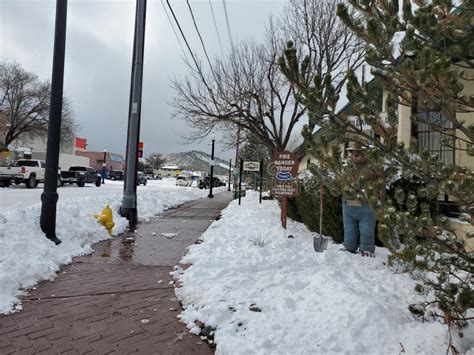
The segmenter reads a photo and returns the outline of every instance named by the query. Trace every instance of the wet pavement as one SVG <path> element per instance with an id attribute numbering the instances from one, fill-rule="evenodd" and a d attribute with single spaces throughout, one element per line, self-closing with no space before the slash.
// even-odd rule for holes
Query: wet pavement
<path id="1" fill-rule="evenodd" d="M 54 281 L 42 281 L 22 299 L 23 312 L 0 316 L 0 354 L 59 354 L 81 354 L 85 353 L 98 354 L 116 353 L 123 354 L 212 354 L 214 350 L 197 336 L 189 333 L 184 325 L 178 322 L 177 315 L 181 309 L 179 302 L 175 297 L 173 284 L 169 273 L 186 252 L 186 247 L 196 241 L 227 205 L 232 197 L 227 192 L 216 195 L 213 199 L 199 199 L 167 211 L 121 236 L 94 245 L 94 254 L 75 258 L 72 264 L 62 267 Z"/>

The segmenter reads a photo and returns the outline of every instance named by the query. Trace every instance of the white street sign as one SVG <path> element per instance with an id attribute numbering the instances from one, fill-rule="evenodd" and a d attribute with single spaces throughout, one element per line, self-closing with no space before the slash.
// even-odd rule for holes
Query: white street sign
<path id="1" fill-rule="evenodd" d="M 260 162 L 258 161 L 244 161 L 243 165 L 243 169 L 244 171 L 259 172 L 260 170 Z"/>

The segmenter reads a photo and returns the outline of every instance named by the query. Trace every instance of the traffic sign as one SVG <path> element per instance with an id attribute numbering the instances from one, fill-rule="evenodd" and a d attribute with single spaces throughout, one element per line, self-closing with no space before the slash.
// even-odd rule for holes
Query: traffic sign
<path id="1" fill-rule="evenodd" d="M 144 143 L 143 142 L 139 142 L 138 145 L 138 158 L 143 158 Z"/>

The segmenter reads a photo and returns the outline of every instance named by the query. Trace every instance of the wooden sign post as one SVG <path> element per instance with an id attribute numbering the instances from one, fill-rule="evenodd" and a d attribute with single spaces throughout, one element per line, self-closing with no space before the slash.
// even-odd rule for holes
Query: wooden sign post
<path id="1" fill-rule="evenodd" d="M 287 222 L 288 197 L 292 197 L 297 195 L 296 177 L 298 172 L 298 160 L 296 156 L 290 152 L 284 151 L 275 155 L 272 160 L 269 169 L 272 176 L 271 192 L 273 196 L 280 197 L 281 217 L 281 221 L 282 227 L 286 229 Z"/>

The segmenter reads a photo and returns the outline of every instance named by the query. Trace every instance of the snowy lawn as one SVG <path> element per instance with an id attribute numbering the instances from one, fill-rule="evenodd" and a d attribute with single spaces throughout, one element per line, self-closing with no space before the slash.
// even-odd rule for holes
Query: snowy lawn
<path id="1" fill-rule="evenodd" d="M 118 212 L 123 192 L 123 182 L 106 181 L 106 184 L 98 188 L 90 184 L 84 187 L 66 186 L 58 189 L 59 197 L 57 216 L 57 236 L 62 240 L 62 244 L 56 246 L 45 237 L 40 228 L 39 223 L 41 207 L 40 200 L 42 185 L 35 189 L 26 189 L 22 186 L 0 190 L 0 313 L 7 313 L 14 309 L 22 309 L 17 297 L 24 294 L 26 289 L 45 279 L 54 280 L 60 265 L 70 263 L 73 257 L 92 252 L 91 244 L 109 238 L 105 229 L 96 222 L 92 215 L 99 212 L 108 204 L 113 209 L 115 226 L 112 234 L 117 235 L 125 230 L 128 224 L 126 219 L 119 216 Z M 174 179 L 165 179 L 161 181 L 149 181 L 148 185 L 138 187 L 138 208 L 140 221 L 144 221 L 170 207 L 207 195 L 209 190 L 200 190 L 196 188 L 176 187 Z M 226 188 L 218 188 L 217 192 Z"/>
<path id="2" fill-rule="evenodd" d="M 420 322 L 413 317 L 407 308 L 409 304 L 422 300 L 414 291 L 415 282 L 405 274 L 396 274 L 385 265 L 387 249 L 378 248 L 374 259 L 339 251 L 341 245 L 331 244 L 325 253 L 315 253 L 312 244 L 313 233 L 300 223 L 289 221 L 287 232 L 279 224 L 279 209 L 276 201 L 265 201 L 259 205 L 257 193 L 249 193 L 240 206 L 234 201 L 202 236 L 204 243 L 192 245 L 181 263 L 192 264 L 186 271 L 179 270 L 174 273 L 183 285 L 175 293 L 182 299 L 185 309 L 180 318 L 193 333 L 200 334 L 202 323 L 216 329 L 214 334 L 217 354 L 331 354 L 335 353 L 356 354 L 440 354 L 446 351 L 447 327 L 439 322 Z M 457 338 L 458 350 L 465 351 L 474 346 L 473 327 L 467 329 L 461 343 Z"/>

